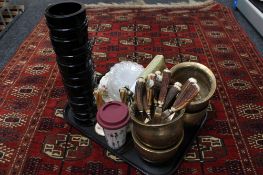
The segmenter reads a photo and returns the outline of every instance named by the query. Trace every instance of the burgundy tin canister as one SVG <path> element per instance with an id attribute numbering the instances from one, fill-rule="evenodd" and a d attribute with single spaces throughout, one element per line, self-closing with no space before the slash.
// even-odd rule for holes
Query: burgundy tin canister
<path id="1" fill-rule="evenodd" d="M 126 141 L 126 135 L 129 119 L 129 111 L 127 106 L 123 103 L 117 101 L 113 101 L 105 104 L 98 110 L 97 115 L 97 121 L 104 131 L 106 140 L 108 145 L 113 149 L 117 149 L 121 147 Z"/>

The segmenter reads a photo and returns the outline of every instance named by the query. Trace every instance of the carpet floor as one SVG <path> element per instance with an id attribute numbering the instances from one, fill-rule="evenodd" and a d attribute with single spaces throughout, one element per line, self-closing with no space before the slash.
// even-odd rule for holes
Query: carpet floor
<path id="1" fill-rule="evenodd" d="M 95 40 L 93 51 L 93 57 L 97 72 L 106 73 L 113 64 L 122 60 L 135 61 L 145 66 L 157 54 L 164 54 L 168 68 L 179 62 L 186 61 L 200 62 L 210 68 L 215 74 L 217 81 L 217 90 L 211 101 L 209 111 L 208 120 L 185 157 L 180 167 L 175 174 L 263 174 L 263 132 L 262 128 L 263 122 L 263 62 L 251 41 L 238 24 L 235 19 L 231 10 L 218 3 L 213 3 L 195 8 L 128 8 L 124 9 L 114 8 L 88 8 L 87 13 L 90 22 L 89 29 L 89 37 Z M 64 89 L 58 69 L 55 62 L 55 55 L 50 42 L 47 27 L 43 18 L 32 32 L 24 41 L 0 74 L 0 174 L 51 174 L 94 174 L 98 175 L 105 174 L 120 175 L 142 173 L 124 162 L 91 140 L 84 136 L 63 120 L 63 109 L 67 101 Z"/>
<path id="2" fill-rule="evenodd" d="M 31 0 L 12 0 L 13 3 L 25 5 L 25 11 L 12 25 L 9 29 L 0 40 L 0 70 L 4 66 L 13 55 L 23 41 L 33 29 L 44 14 L 44 11 L 48 4 L 56 2 L 63 1 L 64 0 L 43 0 L 39 1 Z M 241 26 L 246 32 L 251 40 L 256 46 L 261 55 L 263 50 L 263 40 L 262 38 L 245 18 L 238 10 L 232 10 L 238 22 Z M 192 2 L 193 0 L 143 0 L 148 4 L 160 3 L 181 2 Z M 126 0 L 100 0 L 102 1 L 94 0 L 79 0 L 79 1 L 87 4 L 94 3 L 102 2 L 109 3 L 115 2 L 116 3 L 124 2 Z M 231 8 L 232 8 L 233 0 L 215 0 L 221 3 Z M 194 1 L 200 2 L 206 0 L 196 0 Z"/>
<path id="3" fill-rule="evenodd" d="M 1 13 L 0 11 L 2 19 L 0 19 L 0 39 L 2 34 L 3 35 L 6 29 L 7 30 L 8 30 L 8 26 L 10 26 L 10 23 L 18 16 L 23 12 L 24 8 L 24 6 L 23 5 L 17 6 L 19 5 L 14 5 L 8 2 L 8 0 L 5 4 L 3 1 L 0 1 L 0 5 Z"/>

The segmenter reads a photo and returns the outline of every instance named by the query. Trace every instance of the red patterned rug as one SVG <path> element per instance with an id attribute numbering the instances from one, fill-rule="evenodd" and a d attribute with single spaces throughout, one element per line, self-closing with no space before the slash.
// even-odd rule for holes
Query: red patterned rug
<path id="1" fill-rule="evenodd" d="M 206 6 L 196 8 L 90 8 L 86 11 L 89 19 L 89 37 L 94 39 L 93 55 L 97 71 L 104 73 L 116 62 L 124 60 L 130 60 L 145 65 L 157 54 L 163 54 L 169 67 L 179 62 L 186 61 L 194 61 L 199 62 L 211 68 L 217 78 L 218 88 L 211 102 L 209 118 L 198 136 L 198 145 L 194 143 L 177 172 L 179 174 L 263 174 L 263 62 L 254 46 L 235 20 L 230 9 L 216 3 L 211 3 Z M 92 141 L 80 134 L 76 129 L 65 123 L 63 119 L 63 108 L 67 101 L 59 72 L 55 63 L 55 55 L 49 40 L 47 27 L 44 18 L 26 39 L 0 74 L 0 175 L 13 174 L 46 174 L 93 174 L 99 175 L 104 174 L 120 175 L 141 173 L 102 148 Z"/>
<path id="2" fill-rule="evenodd" d="M 11 2 L 8 0 L 0 0 L 0 16 L 2 15 L 3 18 L 0 18 L 0 34 L 11 25 L 10 23 L 17 17 L 24 12 L 24 5 L 15 5 Z"/>

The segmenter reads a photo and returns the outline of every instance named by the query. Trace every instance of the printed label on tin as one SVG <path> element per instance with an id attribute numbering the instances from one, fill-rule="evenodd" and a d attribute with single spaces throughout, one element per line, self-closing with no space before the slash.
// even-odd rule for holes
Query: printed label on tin
<path id="1" fill-rule="evenodd" d="M 108 146 L 109 146 L 113 149 L 117 149 L 124 145 L 125 141 L 126 143 L 126 138 L 127 126 L 125 126 L 121 128 L 116 130 L 112 130 L 104 129 L 105 136 Z"/>

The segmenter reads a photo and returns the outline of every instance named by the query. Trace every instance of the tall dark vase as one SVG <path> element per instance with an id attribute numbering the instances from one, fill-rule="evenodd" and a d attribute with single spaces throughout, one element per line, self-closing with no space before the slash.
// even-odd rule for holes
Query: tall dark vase
<path id="1" fill-rule="evenodd" d="M 75 2 L 63 2 L 50 5 L 46 8 L 45 14 L 46 20 L 50 33 L 50 39 L 57 57 L 57 62 L 67 94 L 69 104 L 75 115 L 74 116 L 77 120 L 92 125 L 95 123 L 96 106 L 95 106 L 93 93 L 94 85 L 94 73 L 93 64 L 91 56 L 91 47 L 88 38 L 87 29 L 88 21 L 87 21 L 85 8 L 83 4 Z"/>

